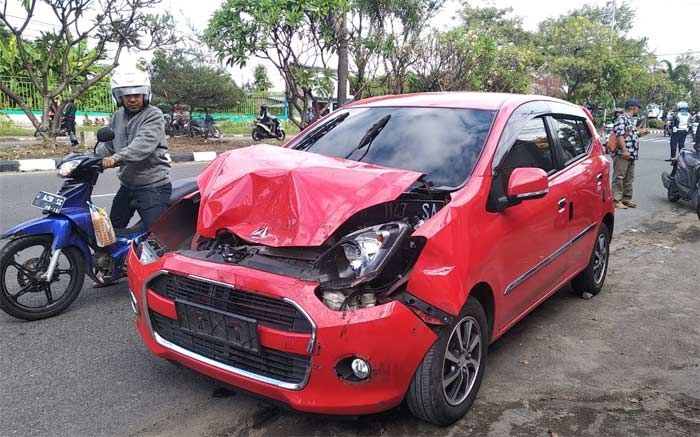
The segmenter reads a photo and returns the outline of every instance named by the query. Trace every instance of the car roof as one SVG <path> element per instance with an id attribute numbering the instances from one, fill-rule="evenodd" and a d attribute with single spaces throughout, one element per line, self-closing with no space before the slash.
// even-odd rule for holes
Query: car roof
<path id="1" fill-rule="evenodd" d="M 423 93 L 383 96 L 370 98 L 351 103 L 347 107 L 435 107 L 469 109 L 498 110 L 506 104 L 520 104 L 531 101 L 551 101 L 576 106 L 570 103 L 562 100 L 540 95 L 509 94 L 505 93 L 476 92 L 438 92 L 434 93 Z"/>

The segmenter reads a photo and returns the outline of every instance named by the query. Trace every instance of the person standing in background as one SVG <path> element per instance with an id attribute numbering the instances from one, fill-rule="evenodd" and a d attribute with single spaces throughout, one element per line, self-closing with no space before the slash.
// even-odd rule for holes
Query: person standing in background
<path id="1" fill-rule="evenodd" d="M 71 145 L 74 147 L 79 144 L 76 134 L 76 121 L 75 123 L 76 113 L 77 109 L 75 104 L 71 98 L 66 99 L 67 103 L 65 104 L 63 116 L 65 120 L 66 130 L 71 142 Z"/>
<path id="2" fill-rule="evenodd" d="M 677 153 L 684 148 L 686 139 L 691 121 L 691 117 L 688 108 L 688 103 L 684 101 L 680 101 L 677 105 L 677 110 L 673 120 L 670 147 L 671 157 L 665 161 L 670 161 L 677 158 Z"/>
<path id="3" fill-rule="evenodd" d="M 613 155 L 614 176 L 613 181 L 613 194 L 616 208 L 623 209 L 634 208 L 638 205 L 632 201 L 635 164 L 639 157 L 639 137 L 645 135 L 649 132 L 644 131 L 640 134 L 637 130 L 635 119 L 638 115 L 640 110 L 640 102 L 636 99 L 629 99 L 625 105 L 625 111 L 616 119 L 613 130 L 614 135 L 614 139 L 617 143 Z"/>

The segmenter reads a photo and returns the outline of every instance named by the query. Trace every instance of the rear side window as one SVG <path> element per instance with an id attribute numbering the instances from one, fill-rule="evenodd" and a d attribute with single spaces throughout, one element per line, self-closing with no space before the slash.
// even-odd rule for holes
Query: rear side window
<path id="1" fill-rule="evenodd" d="M 536 118 L 529 121 L 520 132 L 515 142 L 508 153 L 504 161 L 502 168 L 508 178 L 513 169 L 531 167 L 540 168 L 549 174 L 555 170 L 553 151 L 547 133 L 543 118 Z"/>
<path id="2" fill-rule="evenodd" d="M 562 151 L 564 164 L 566 165 L 580 158 L 586 154 L 592 139 L 584 120 L 557 117 L 553 119 Z"/>

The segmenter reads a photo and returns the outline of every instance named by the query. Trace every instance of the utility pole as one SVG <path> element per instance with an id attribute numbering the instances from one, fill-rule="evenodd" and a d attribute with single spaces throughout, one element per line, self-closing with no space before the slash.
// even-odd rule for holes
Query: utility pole
<path id="1" fill-rule="evenodd" d="M 610 32 L 609 54 L 612 56 L 612 51 L 614 39 L 615 32 L 616 18 L 616 0 L 612 0 L 612 16 Z M 607 104 L 606 104 L 603 115 L 603 125 L 607 117 Z M 611 95 L 613 102 L 613 112 L 616 105 L 614 96 Z"/>
<path id="2" fill-rule="evenodd" d="M 614 39 L 615 32 L 616 18 L 616 0 L 612 0 L 612 14 L 611 27 L 610 48 L 610 49 L 612 53 L 612 46 Z"/>
<path id="3" fill-rule="evenodd" d="M 346 103 L 348 78 L 348 67 L 349 47 L 347 23 L 347 12 L 341 12 L 337 28 L 338 34 L 338 61 L 337 80 L 338 84 L 337 89 L 337 98 L 338 106 L 342 106 Z"/>

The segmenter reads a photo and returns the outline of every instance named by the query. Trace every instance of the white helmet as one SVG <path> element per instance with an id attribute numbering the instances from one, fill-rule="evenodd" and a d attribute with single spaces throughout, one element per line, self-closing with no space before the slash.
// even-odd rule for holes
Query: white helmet
<path id="1" fill-rule="evenodd" d="M 681 101 L 677 103 L 677 110 L 680 111 L 684 110 L 687 111 L 688 109 L 688 103 L 685 101 Z"/>
<path id="2" fill-rule="evenodd" d="M 115 72 L 110 81 L 112 97 L 118 107 L 122 107 L 122 101 L 121 97 L 127 95 L 140 94 L 144 94 L 144 107 L 149 104 L 151 97 L 151 92 L 150 77 L 146 72 L 134 68 L 130 69 L 120 69 Z"/>

